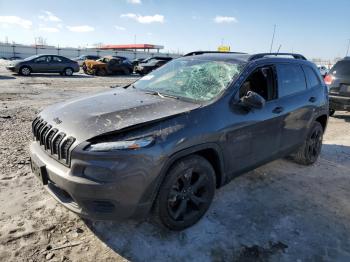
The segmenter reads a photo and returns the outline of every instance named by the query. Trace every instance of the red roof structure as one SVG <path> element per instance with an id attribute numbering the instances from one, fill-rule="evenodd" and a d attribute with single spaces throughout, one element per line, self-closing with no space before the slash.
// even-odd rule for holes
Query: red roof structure
<path id="1" fill-rule="evenodd" d="M 165 47 L 160 45 L 146 44 L 124 44 L 122 45 L 104 45 L 100 47 L 100 49 L 105 50 L 137 50 L 144 49 L 142 50 L 151 49 L 158 49 L 156 50 L 162 49 Z"/>

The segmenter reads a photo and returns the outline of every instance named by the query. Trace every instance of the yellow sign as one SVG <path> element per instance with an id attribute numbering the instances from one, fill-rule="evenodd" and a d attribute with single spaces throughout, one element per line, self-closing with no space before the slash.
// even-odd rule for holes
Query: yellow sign
<path id="1" fill-rule="evenodd" d="M 226 46 L 222 45 L 218 47 L 218 51 L 221 52 L 229 52 L 230 50 L 230 46 Z"/>

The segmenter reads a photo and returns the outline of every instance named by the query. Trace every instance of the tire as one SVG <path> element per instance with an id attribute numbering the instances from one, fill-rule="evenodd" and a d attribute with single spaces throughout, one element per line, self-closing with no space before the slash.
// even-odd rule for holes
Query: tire
<path id="1" fill-rule="evenodd" d="M 96 70 L 95 73 L 97 76 L 106 76 L 107 74 L 106 70 L 104 69 L 98 69 L 100 70 Z"/>
<path id="2" fill-rule="evenodd" d="M 298 150 L 295 154 L 291 155 L 292 158 L 296 163 L 304 165 L 310 165 L 314 164 L 317 160 L 321 151 L 322 147 L 323 132 L 323 128 L 321 124 L 318 122 L 314 122 L 311 128 L 306 140 L 303 144 Z"/>
<path id="3" fill-rule="evenodd" d="M 333 109 L 329 109 L 329 116 L 333 116 L 335 112 L 335 110 Z"/>
<path id="4" fill-rule="evenodd" d="M 155 201 L 153 216 L 155 221 L 171 230 L 182 230 L 193 225 L 201 219 L 208 209 L 214 196 L 216 186 L 215 179 L 215 172 L 212 166 L 204 157 L 193 155 L 177 161 L 169 170 L 161 186 Z"/>
<path id="5" fill-rule="evenodd" d="M 74 70 L 72 68 L 68 67 L 69 68 L 65 68 L 63 72 L 65 76 L 72 76 L 74 72 Z"/>
<path id="6" fill-rule="evenodd" d="M 130 75 L 131 74 L 131 70 L 126 68 L 124 68 L 123 71 L 124 75 Z"/>
<path id="7" fill-rule="evenodd" d="M 31 68 L 27 66 L 22 66 L 19 71 L 20 75 L 27 76 L 29 76 L 31 73 Z"/>

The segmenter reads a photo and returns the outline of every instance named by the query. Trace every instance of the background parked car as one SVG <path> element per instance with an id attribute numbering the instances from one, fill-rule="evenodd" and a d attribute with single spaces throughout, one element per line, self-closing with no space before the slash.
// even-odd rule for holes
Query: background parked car
<path id="1" fill-rule="evenodd" d="M 330 101 L 329 107 L 330 109 L 328 114 L 333 115 L 336 110 L 342 111 L 340 110 L 350 111 L 350 57 L 347 57 L 342 60 L 338 61 L 331 69 L 329 73 L 325 78 L 325 82 L 329 88 L 329 103 Z"/>
<path id="2" fill-rule="evenodd" d="M 139 74 L 142 75 L 148 74 L 148 73 L 172 60 L 172 58 L 170 57 L 151 57 L 147 59 L 146 59 L 138 64 L 138 65 L 134 67 L 134 72 Z"/>
<path id="3" fill-rule="evenodd" d="M 320 65 L 317 66 L 317 67 L 321 75 L 324 77 L 328 74 L 329 70 L 326 66 Z"/>
<path id="4" fill-rule="evenodd" d="M 140 63 L 145 61 L 147 59 L 143 58 L 139 58 L 132 60 L 133 69 L 134 68 Z"/>
<path id="5" fill-rule="evenodd" d="M 116 74 L 124 73 L 122 74 L 128 75 L 132 73 L 133 69 L 132 64 L 126 57 L 116 56 L 107 56 L 102 58 L 95 61 L 93 60 L 86 60 L 83 64 L 83 69 L 86 74 L 103 76 L 107 75 Z"/>
<path id="6" fill-rule="evenodd" d="M 79 66 L 82 66 L 84 61 L 87 60 L 97 60 L 101 58 L 100 56 L 94 55 L 81 55 L 81 56 L 74 58 L 71 60 L 78 62 Z"/>
<path id="7" fill-rule="evenodd" d="M 80 69 L 78 63 L 67 58 L 62 56 L 54 55 L 35 55 L 25 59 L 16 61 L 5 68 L 11 71 L 27 76 L 33 73 L 59 73 L 62 75 L 72 76 L 74 72 L 79 72 Z"/>

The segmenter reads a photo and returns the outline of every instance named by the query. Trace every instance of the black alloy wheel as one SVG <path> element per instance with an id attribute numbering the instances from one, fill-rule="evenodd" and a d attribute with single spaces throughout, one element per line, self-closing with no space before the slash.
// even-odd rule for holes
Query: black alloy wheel
<path id="1" fill-rule="evenodd" d="M 313 130 L 310 137 L 307 142 L 307 151 L 306 155 L 308 156 L 310 162 L 315 162 L 317 159 L 321 151 L 322 144 L 323 130 L 319 128 L 317 128 Z"/>
<path id="2" fill-rule="evenodd" d="M 211 203 L 214 195 L 215 187 L 215 172 L 209 162 L 203 157 L 193 155 L 181 160 L 174 165 L 168 173 L 165 181 L 161 187 L 156 204 L 157 208 L 156 212 L 162 224 L 173 230 L 181 230 L 194 224 L 205 214 Z"/>
<path id="3" fill-rule="evenodd" d="M 302 146 L 299 147 L 298 151 L 291 155 L 294 161 L 300 164 L 306 165 L 310 165 L 316 162 L 321 152 L 322 147 L 323 133 L 324 131 L 322 126 L 318 121 L 314 122 L 310 129 L 310 131 L 305 141 Z"/>

